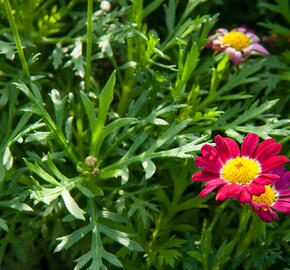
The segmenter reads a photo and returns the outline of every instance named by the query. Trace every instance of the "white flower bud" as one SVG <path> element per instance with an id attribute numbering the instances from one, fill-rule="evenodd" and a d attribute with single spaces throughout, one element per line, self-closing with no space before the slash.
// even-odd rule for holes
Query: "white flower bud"
<path id="1" fill-rule="evenodd" d="M 111 8 L 111 5 L 109 1 L 101 1 L 100 6 L 100 8 L 104 11 L 109 12 Z"/>

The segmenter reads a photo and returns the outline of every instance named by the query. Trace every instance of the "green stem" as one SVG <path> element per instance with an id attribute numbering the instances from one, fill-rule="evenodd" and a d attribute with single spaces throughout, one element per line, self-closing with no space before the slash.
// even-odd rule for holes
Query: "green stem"
<path id="1" fill-rule="evenodd" d="M 90 87 L 90 80 L 91 66 L 91 62 L 92 44 L 92 22 L 93 4 L 93 0 L 88 0 L 87 13 L 87 28 L 86 47 L 86 66 L 85 83 L 86 89 L 87 91 Z"/>
<path id="2" fill-rule="evenodd" d="M 13 18 L 11 7 L 9 1 L 10 0 L 4 0 L 4 4 L 5 8 L 8 18 L 13 34 L 14 38 L 17 48 L 21 63 L 23 68 L 24 74 L 27 78 L 30 78 L 30 74 L 27 62 L 25 58 L 24 53 L 22 48 L 20 39 L 19 34 L 17 29 L 16 24 Z"/>
<path id="3" fill-rule="evenodd" d="M 122 86 L 122 91 L 119 103 L 118 104 L 117 111 L 120 116 L 123 116 L 127 108 L 129 95 L 133 86 L 130 86 L 136 84 L 133 81 L 134 70 L 132 68 L 128 68 L 125 72 L 125 81 L 123 85 Z M 133 40 L 129 38 L 128 40 L 127 38 L 127 61 L 133 61 L 133 52 L 134 48 L 133 44 Z"/>
<path id="4" fill-rule="evenodd" d="M 234 257 L 238 256 L 242 251 L 247 249 L 252 240 L 251 234 L 253 233 L 253 219 L 252 221 L 249 229 L 246 235 L 242 237 L 243 232 L 245 232 L 247 228 L 247 225 L 249 221 L 251 216 L 250 209 L 249 209 L 245 207 L 242 212 L 242 214 L 240 220 L 239 227 L 237 231 L 235 236 L 236 238 L 240 238 L 242 239 L 237 247 L 235 252 Z"/>
<path id="5" fill-rule="evenodd" d="M 122 88 L 122 92 L 120 100 L 118 104 L 118 106 L 117 111 L 120 116 L 123 116 L 126 111 L 126 110 L 128 106 L 128 101 L 129 95 L 131 91 L 131 86 L 129 85 L 124 85 Z"/>

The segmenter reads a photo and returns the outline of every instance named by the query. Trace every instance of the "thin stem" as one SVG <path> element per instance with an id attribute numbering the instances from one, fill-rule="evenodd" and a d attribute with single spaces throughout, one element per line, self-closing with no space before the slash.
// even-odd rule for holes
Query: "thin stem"
<path id="1" fill-rule="evenodd" d="M 92 22 L 93 4 L 93 0 L 88 0 L 87 13 L 87 28 L 86 47 L 86 66 L 85 83 L 86 89 L 87 91 L 90 87 L 90 80 L 91 66 L 91 62 L 92 44 Z"/>
<path id="2" fill-rule="evenodd" d="M 20 39 L 19 34 L 17 29 L 16 24 L 13 18 L 12 13 L 11 7 L 9 1 L 10 0 L 4 0 L 4 4 L 5 8 L 8 18 L 13 34 L 14 38 L 17 48 L 21 63 L 23 68 L 24 74 L 27 78 L 30 78 L 30 74 L 27 62 L 25 58 L 24 53 L 22 48 Z"/>
<path id="3" fill-rule="evenodd" d="M 122 88 L 122 92 L 120 100 L 118 104 L 118 106 L 117 111 L 120 116 L 123 116 L 125 113 L 127 109 L 128 105 L 128 101 L 131 90 L 132 89 L 130 85 L 128 84 L 129 85 L 124 85 Z"/>

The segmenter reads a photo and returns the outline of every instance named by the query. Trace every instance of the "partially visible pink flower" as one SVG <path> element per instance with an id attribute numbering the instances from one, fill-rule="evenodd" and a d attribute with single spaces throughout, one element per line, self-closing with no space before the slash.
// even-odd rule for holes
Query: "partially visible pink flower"
<path id="1" fill-rule="evenodd" d="M 265 185 L 271 185 L 273 181 L 280 177 L 275 173 L 268 172 L 278 167 L 289 161 L 285 156 L 277 156 L 283 147 L 273 139 L 268 139 L 264 141 L 257 146 L 258 140 L 258 136 L 253 133 L 249 133 L 245 138 L 241 146 L 241 151 L 235 141 L 229 138 L 222 138 L 219 134 L 215 138 L 216 149 L 212 145 L 205 144 L 201 150 L 202 157 L 195 158 L 195 165 L 203 170 L 192 175 L 193 180 L 198 182 L 202 181 L 206 181 L 205 188 L 201 191 L 200 196 L 203 197 L 215 189 L 220 187 L 216 195 L 216 200 L 223 200 L 227 198 L 237 198 L 242 203 L 246 203 L 251 201 L 253 195 L 257 196 L 265 192 Z"/>
<path id="2" fill-rule="evenodd" d="M 256 213 L 258 217 L 262 220 L 266 222 L 270 222 L 274 219 L 278 219 L 278 215 L 273 209 L 281 211 L 290 214 L 290 172 L 285 172 L 285 168 L 282 166 L 271 171 L 271 172 L 280 176 L 280 178 L 273 180 L 273 185 L 269 185 L 265 186 L 265 192 L 258 196 L 253 196 L 252 200 L 250 203 L 253 209 Z"/>
<path id="3" fill-rule="evenodd" d="M 224 51 L 230 54 L 231 61 L 236 65 L 240 65 L 242 62 L 242 58 L 252 53 L 252 51 L 257 51 L 266 55 L 269 55 L 269 53 L 263 46 L 259 44 L 260 40 L 258 36 L 253 31 L 248 29 L 244 26 L 232 29 L 230 32 L 226 29 L 222 28 L 216 30 L 217 38 L 212 41 L 206 46 L 211 48 L 214 50 L 220 52 Z"/>

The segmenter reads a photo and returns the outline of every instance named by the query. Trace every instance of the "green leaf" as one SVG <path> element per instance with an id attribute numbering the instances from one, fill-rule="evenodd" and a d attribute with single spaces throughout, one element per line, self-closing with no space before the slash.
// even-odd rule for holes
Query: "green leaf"
<path id="1" fill-rule="evenodd" d="M 99 97 L 99 105 L 98 124 L 99 124 L 103 126 L 105 122 L 106 118 L 110 105 L 113 100 L 113 93 L 116 80 L 116 71 L 114 71 L 111 75 L 109 79 L 103 89 Z"/>
<path id="2" fill-rule="evenodd" d="M 52 161 L 49 154 L 47 156 L 47 162 L 48 166 L 51 171 L 56 177 L 59 180 L 63 183 L 68 184 L 68 183 L 72 183 L 72 179 L 70 179 L 68 178 L 59 171 Z M 74 181 L 76 181 L 76 179 L 82 179 L 82 177 L 80 176 L 74 178 Z"/>
<path id="3" fill-rule="evenodd" d="M 9 92 L 8 87 L 4 87 L 6 88 L 0 89 L 1 98 L 0 96 L 0 109 L 2 109 L 8 102 L 9 96 Z"/>
<path id="4" fill-rule="evenodd" d="M 57 130 L 62 131 L 62 126 L 64 109 L 67 97 L 61 98 L 59 91 L 56 90 L 56 89 L 52 89 L 50 95 L 54 108 L 54 110 L 56 121 Z"/>
<path id="5" fill-rule="evenodd" d="M 28 161 L 28 160 L 24 158 L 24 161 L 26 165 L 29 169 L 40 177 L 45 181 L 53 185 L 54 186 L 58 186 L 62 187 L 62 185 L 53 177 L 42 169 L 37 163 L 33 164 Z"/>
<path id="6" fill-rule="evenodd" d="M 26 136 L 25 143 L 38 142 L 43 142 L 47 143 L 50 139 L 54 138 L 54 135 L 50 132 L 34 132 L 36 133 L 29 134 Z"/>
<path id="7" fill-rule="evenodd" d="M 7 232 L 9 231 L 7 230 L 9 230 L 5 220 L 1 218 L 0 219 L 0 227 Z"/>
<path id="8" fill-rule="evenodd" d="M 55 48 L 52 52 L 51 56 L 52 58 L 52 62 L 54 69 L 57 69 L 62 63 L 62 59 L 64 54 L 64 50 L 62 49 L 61 44 L 62 43 L 58 42 L 55 47 Z"/>
<path id="9" fill-rule="evenodd" d="M 145 171 L 145 178 L 147 179 L 151 178 L 154 174 L 156 170 L 156 166 L 155 165 L 150 159 L 147 159 L 142 162 L 142 165 Z"/>
<path id="10" fill-rule="evenodd" d="M 147 138 L 149 134 L 148 132 L 141 132 L 143 133 L 139 135 L 134 141 L 134 142 L 123 157 L 122 158 L 121 160 L 125 160 L 129 157 L 133 155 L 134 153 Z"/>
<path id="11" fill-rule="evenodd" d="M 192 120 L 186 120 L 182 122 L 178 124 L 177 125 L 174 121 L 173 123 L 161 137 L 154 142 L 153 143 L 151 147 L 146 152 L 150 153 L 155 151 L 155 150 L 159 148 L 163 145 L 174 136 L 186 127 L 191 121 Z"/>
<path id="12" fill-rule="evenodd" d="M 77 185 L 77 188 L 80 192 L 81 190 L 81 193 L 87 197 L 91 198 L 95 197 L 95 194 L 89 189 L 81 185 Z"/>
<path id="13" fill-rule="evenodd" d="M 158 125 L 169 125 L 168 122 L 163 119 L 159 118 L 154 118 L 152 122 L 153 124 Z"/>
<path id="14" fill-rule="evenodd" d="M 0 201 L 0 206 L 11 208 L 20 211 L 25 211 L 29 212 L 34 210 L 30 207 L 30 206 L 26 204 L 21 202 L 19 198 L 13 198 L 12 200 Z"/>
<path id="15" fill-rule="evenodd" d="M 158 264 L 161 265 L 170 265 L 172 267 L 177 259 L 183 255 L 177 250 L 175 249 L 163 249 L 165 250 L 160 250 L 158 256 Z"/>
<path id="16" fill-rule="evenodd" d="M 286 27 L 281 25 L 277 23 L 273 23 L 269 21 L 265 22 L 267 23 L 258 23 L 258 25 L 262 26 L 269 29 L 273 33 L 285 35 L 290 35 L 290 32 L 289 27 Z"/>
<path id="17" fill-rule="evenodd" d="M 111 75 L 109 79 L 103 89 L 99 97 L 99 108 L 97 120 L 95 127 L 93 131 L 91 143 L 91 149 L 90 154 L 94 156 L 98 157 L 98 155 L 97 148 L 99 151 L 101 142 L 99 139 L 104 126 L 109 109 L 110 105 L 113 100 L 113 96 L 114 88 L 116 80 L 116 71 L 114 71 Z"/>
<path id="18" fill-rule="evenodd" d="M 176 211 L 182 211 L 193 208 L 206 208 L 209 207 L 205 204 L 202 203 L 208 199 L 203 197 L 202 198 L 199 196 L 194 196 L 196 197 L 187 200 L 179 204 L 176 208 L 177 208 Z"/>
<path id="19" fill-rule="evenodd" d="M 98 211 L 96 212 L 98 216 L 104 218 L 120 223 L 124 223 L 128 220 L 126 218 L 116 213 L 115 213 L 105 210 L 101 211 Z"/>
<path id="20" fill-rule="evenodd" d="M 212 269 L 215 270 L 221 269 L 220 268 L 220 266 L 224 264 L 230 260 L 232 258 L 231 255 L 236 244 L 240 239 L 240 236 L 236 237 L 228 243 L 225 240 L 219 248 L 216 254 L 215 259 L 213 263 Z"/>
<path id="21" fill-rule="evenodd" d="M 69 116 L 71 117 L 68 117 L 65 123 L 65 137 L 68 142 L 71 142 L 72 138 L 73 126 L 73 116 Z"/>
<path id="22" fill-rule="evenodd" d="M 116 120 L 104 127 L 103 131 L 101 135 L 104 138 L 110 134 L 112 134 L 115 130 L 124 126 L 131 125 L 138 119 L 136 118 L 121 118 Z"/>
<path id="23" fill-rule="evenodd" d="M 46 188 L 45 188 L 38 184 L 37 188 L 34 188 L 34 189 L 30 191 L 30 194 L 31 198 L 44 203 L 48 205 L 54 200 L 60 196 L 62 192 L 63 188 L 64 187 Z M 33 181 L 36 183 L 36 180 Z M 33 179 L 32 176 L 31 178 Z"/>
<path id="24" fill-rule="evenodd" d="M 0 41 L 0 55 L 3 54 L 4 54 L 7 59 L 12 60 L 13 60 L 15 55 L 17 52 L 17 48 L 14 43 L 15 42 L 8 42 L 1 40 Z"/>
<path id="25" fill-rule="evenodd" d="M 85 254 L 74 261 L 77 263 L 77 264 L 74 269 L 75 270 L 79 270 L 88 262 L 93 258 L 93 250 L 91 250 Z M 97 266 L 96 270 L 99 270 L 100 268 L 101 267 Z"/>
<path id="26" fill-rule="evenodd" d="M 165 1 L 163 0 L 154 0 L 149 3 L 151 4 L 149 4 L 145 7 L 143 12 L 143 16 L 146 17 L 159 7 L 162 3 L 163 2 Z"/>
<path id="27" fill-rule="evenodd" d="M 127 166 L 123 165 L 121 168 L 121 175 L 120 173 L 121 179 L 121 184 L 123 185 L 127 183 L 129 179 L 129 170 Z"/>
<path id="28" fill-rule="evenodd" d="M 4 165 L 2 164 L 0 164 L 0 185 L 1 185 L 5 178 L 6 173 L 6 169 Z"/>
<path id="29" fill-rule="evenodd" d="M 34 98 L 30 90 L 29 89 L 23 82 L 19 81 L 18 83 L 14 82 L 16 83 L 13 83 L 17 88 L 27 96 L 30 100 L 34 101 Z"/>
<path id="30" fill-rule="evenodd" d="M 258 61 L 254 64 L 249 64 L 242 69 L 238 74 L 234 74 L 231 78 L 231 79 L 226 82 L 224 86 L 221 87 L 218 91 L 218 93 L 220 96 L 225 93 L 231 90 L 240 85 L 241 85 L 259 80 L 259 78 L 257 77 L 250 77 L 251 75 L 255 73 L 259 70 L 264 66 L 264 61 Z"/>
<path id="31" fill-rule="evenodd" d="M 31 132 L 44 126 L 46 125 L 44 123 L 40 123 L 40 120 L 36 122 L 32 124 L 30 124 L 27 128 L 21 129 L 23 130 L 18 133 L 18 134 L 13 132 L 10 138 L 11 138 L 10 141 L 10 145 L 15 142 L 19 140 L 22 137 Z M 15 137 L 13 139 L 13 137 L 15 133 Z"/>
<path id="32" fill-rule="evenodd" d="M 109 124 L 105 127 L 104 128 L 101 133 L 98 142 L 98 148 L 96 148 L 96 152 L 99 152 L 103 142 L 105 138 L 106 137 L 111 134 L 117 129 L 122 127 L 125 126 L 129 127 L 129 125 L 135 123 L 135 121 L 138 119 L 136 118 L 120 118 L 122 119 L 118 119 Z"/>
<path id="33" fill-rule="evenodd" d="M 76 41 L 74 45 L 74 49 L 73 50 L 70 54 L 71 56 L 71 60 L 67 62 L 65 66 L 68 65 L 73 64 L 73 70 L 75 70 L 78 75 L 82 78 L 84 78 L 85 74 L 85 63 L 86 63 L 83 56 L 82 55 L 82 42 L 80 41 Z"/>
<path id="34" fill-rule="evenodd" d="M 87 94 L 82 91 L 80 91 L 80 96 L 87 114 L 89 121 L 91 132 L 93 132 L 95 128 L 95 125 L 97 120 L 96 115 L 94 109 L 94 107 L 92 103 L 89 99 L 87 95 Z"/>
<path id="35" fill-rule="evenodd" d="M 174 27 L 175 23 L 176 4 L 175 0 L 169 0 L 168 7 L 165 8 L 165 20 L 168 32 L 170 33 L 173 32 Z"/>
<path id="36" fill-rule="evenodd" d="M 104 225 L 100 224 L 99 223 L 100 229 L 100 231 L 106 235 L 110 238 L 133 251 L 137 251 L 142 252 L 144 251 L 142 247 L 136 242 L 130 239 L 129 237 L 133 237 L 132 236 L 126 233 L 115 230 L 108 227 Z"/>
<path id="37" fill-rule="evenodd" d="M 66 236 L 60 237 L 55 240 L 60 241 L 61 241 L 57 246 L 54 251 L 54 253 L 57 252 L 64 250 L 66 250 L 76 243 L 81 239 L 89 232 L 92 230 L 91 225 L 87 225 L 73 232 L 73 233 Z"/>
<path id="38" fill-rule="evenodd" d="M 207 222 L 205 218 L 203 225 L 201 237 L 201 247 L 202 253 L 206 261 L 208 261 L 209 256 L 211 251 L 212 231 L 213 225 L 214 225 L 213 223 L 207 228 L 206 229 Z"/>
<path id="39" fill-rule="evenodd" d="M 104 251 L 103 254 L 103 258 L 113 265 L 118 267 L 123 268 L 123 265 L 122 264 L 117 258 L 114 254 Z"/>
<path id="40" fill-rule="evenodd" d="M 151 158 L 158 158 L 156 157 L 163 158 L 168 157 L 187 158 L 192 158 L 193 156 L 191 153 L 200 151 L 202 146 L 206 143 L 208 143 L 209 142 L 201 143 L 200 142 L 205 140 L 207 137 L 208 136 L 204 136 L 200 138 L 183 146 L 175 148 L 168 150 L 160 151 L 147 156 Z"/>
<path id="41" fill-rule="evenodd" d="M 256 100 L 251 106 L 251 107 L 242 114 L 237 117 L 229 126 L 232 127 L 239 125 L 259 115 L 260 115 L 274 106 L 279 100 L 280 99 L 277 99 L 265 102 L 264 102 L 259 106 L 258 107 L 259 100 Z"/>
<path id="42" fill-rule="evenodd" d="M 197 251 L 194 250 L 190 251 L 187 253 L 201 263 L 203 262 L 203 259 L 204 261 L 202 254 Z"/>
<path id="43" fill-rule="evenodd" d="M 9 147 L 6 147 L 6 148 L 3 154 L 2 161 L 2 162 L 6 169 L 7 170 L 11 169 L 13 164 L 13 157 L 10 151 Z"/>
<path id="44" fill-rule="evenodd" d="M 71 214 L 78 219 L 83 220 L 85 220 L 84 214 L 86 212 L 79 208 L 79 207 L 72 197 L 71 196 L 69 192 L 65 189 L 61 191 L 61 194 L 63 199 L 66 207 Z"/>

